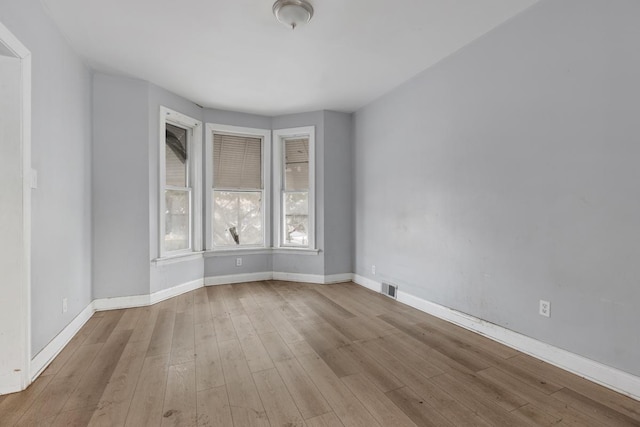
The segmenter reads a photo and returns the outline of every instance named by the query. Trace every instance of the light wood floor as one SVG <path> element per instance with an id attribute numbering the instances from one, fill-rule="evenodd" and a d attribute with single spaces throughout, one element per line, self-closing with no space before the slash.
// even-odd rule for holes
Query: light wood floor
<path id="1" fill-rule="evenodd" d="M 621 426 L 640 426 L 640 403 L 472 333 L 415 310 L 353 284 L 317 285 L 271 281 L 203 288 L 150 307 L 96 313 L 31 387 L 22 393 L 0 397 L 0 425 L 111 426 L 320 426 L 524 426 L 528 425 Z"/>

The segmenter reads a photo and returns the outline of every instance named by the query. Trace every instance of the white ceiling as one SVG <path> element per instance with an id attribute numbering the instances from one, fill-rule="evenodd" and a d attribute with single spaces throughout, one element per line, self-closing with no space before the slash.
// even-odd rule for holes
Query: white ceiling
<path id="1" fill-rule="evenodd" d="M 206 107 L 273 115 L 324 109 L 350 112 L 358 109 L 532 5 L 538 0 L 312 0 L 316 15 L 308 25 L 291 31 L 277 22 L 271 12 L 273 0 L 42 0 L 61 30 L 77 51 L 97 70 L 134 76 L 154 83 Z"/>

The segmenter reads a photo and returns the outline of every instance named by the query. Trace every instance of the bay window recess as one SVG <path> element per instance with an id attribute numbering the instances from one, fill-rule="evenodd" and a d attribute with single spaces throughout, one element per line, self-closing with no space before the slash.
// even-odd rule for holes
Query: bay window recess
<path id="1" fill-rule="evenodd" d="M 159 247 L 160 257 L 172 256 L 201 250 L 201 217 L 199 213 L 201 209 L 200 186 L 199 181 L 201 158 L 201 122 L 161 106 L 160 117 L 160 141 L 159 154 L 160 162 L 159 167 L 160 183 L 159 206 Z"/>
<path id="2" fill-rule="evenodd" d="M 303 127 L 305 128 L 284 129 L 274 131 L 275 149 L 274 148 L 275 166 L 274 184 L 277 190 L 277 198 L 274 208 L 275 215 L 277 222 L 277 246 L 283 248 L 293 248 L 315 249 L 315 209 L 314 186 L 315 171 L 314 156 L 315 127 Z"/>
<path id="3" fill-rule="evenodd" d="M 269 245 L 268 191 L 270 178 L 269 171 L 270 136 L 268 130 L 254 129 L 220 125 L 207 124 L 207 175 L 210 191 L 208 215 L 210 219 L 210 230 L 207 234 L 207 249 L 218 250 L 264 247 Z"/>

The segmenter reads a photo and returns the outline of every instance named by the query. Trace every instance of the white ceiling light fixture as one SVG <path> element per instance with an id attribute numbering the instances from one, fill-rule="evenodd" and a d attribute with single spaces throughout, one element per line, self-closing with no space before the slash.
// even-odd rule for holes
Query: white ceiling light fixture
<path id="1" fill-rule="evenodd" d="M 273 12 L 278 21 L 289 28 L 294 29 L 301 24 L 309 22 L 313 15 L 314 10 L 311 4 L 306 0 L 277 0 L 273 6 Z"/>

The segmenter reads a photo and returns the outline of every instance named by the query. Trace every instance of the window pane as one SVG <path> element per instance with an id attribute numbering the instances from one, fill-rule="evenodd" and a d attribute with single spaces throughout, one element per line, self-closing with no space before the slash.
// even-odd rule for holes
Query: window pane
<path id="1" fill-rule="evenodd" d="M 284 189 L 287 191 L 308 190 L 309 186 L 309 142 L 308 138 L 299 138 L 284 141 L 285 163 L 285 176 Z"/>
<path id="2" fill-rule="evenodd" d="M 214 166 L 214 175 L 213 184 L 214 188 L 237 189 L 262 189 L 262 139 L 250 137 L 214 134 L 214 150 L 213 154 Z"/>
<path id="3" fill-rule="evenodd" d="M 166 124 L 165 141 L 165 145 L 166 185 L 181 187 L 188 187 L 187 172 L 187 161 L 188 157 L 187 142 L 187 130 L 170 124 Z"/>
<path id="4" fill-rule="evenodd" d="M 165 224 L 164 247 L 166 251 L 172 251 L 190 248 L 190 213 L 189 204 L 190 194 L 188 190 L 165 190 L 165 201 L 166 205 L 165 220 Z"/>
<path id="5" fill-rule="evenodd" d="M 309 213 L 308 192 L 283 193 L 284 203 L 285 225 L 283 238 L 286 245 L 308 246 L 309 242 L 308 238 L 309 222 Z"/>
<path id="6" fill-rule="evenodd" d="M 213 191 L 213 228 L 214 246 L 255 246 L 264 244 L 264 239 L 262 221 L 262 191 L 242 192 Z"/>

